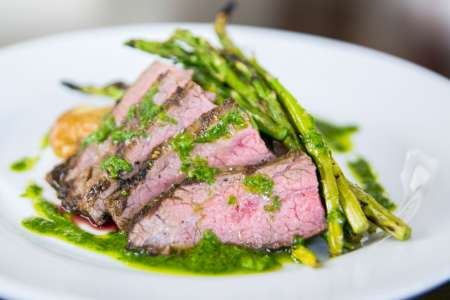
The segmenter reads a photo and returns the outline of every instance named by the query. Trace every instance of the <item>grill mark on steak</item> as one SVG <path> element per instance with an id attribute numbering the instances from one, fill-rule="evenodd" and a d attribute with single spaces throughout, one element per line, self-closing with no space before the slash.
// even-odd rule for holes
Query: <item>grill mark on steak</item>
<path id="1" fill-rule="evenodd" d="M 205 92 L 198 85 L 191 81 L 189 89 L 183 91 L 179 91 L 178 95 L 169 100 L 168 107 L 164 110 L 168 111 L 173 108 L 173 113 L 178 113 L 179 114 L 177 122 L 185 125 L 177 129 L 181 131 L 188 127 L 204 113 L 214 108 L 215 106 L 210 104 L 210 98 L 206 96 Z M 160 141 L 150 149 L 145 149 L 147 147 L 151 144 L 152 140 L 140 139 L 136 139 L 134 144 L 128 145 L 122 154 L 129 161 L 134 162 L 139 161 L 141 164 L 145 162 L 153 149 L 167 140 L 167 138 L 163 138 L 165 139 Z M 196 104 L 193 111 L 188 111 L 193 108 L 189 106 L 200 100 L 204 102 L 201 107 L 196 107 L 199 103 Z M 126 178 L 133 176 L 136 173 L 132 172 L 121 177 Z M 157 129 L 165 126 L 162 120 L 163 126 L 155 127 L 155 133 L 158 133 Z M 139 146 L 144 146 L 145 152 L 138 148 Z M 177 112 L 176 109 L 181 107 L 184 109 Z M 171 137 L 179 132 L 171 133 Z M 134 168 L 135 172 L 139 168 Z"/>
<path id="2" fill-rule="evenodd" d="M 186 86 L 182 87 L 177 87 L 174 93 L 163 103 L 162 108 L 163 111 L 167 111 L 176 106 L 180 106 L 182 100 L 186 95 L 190 91 L 195 87 L 195 83 L 189 82 Z M 130 148 L 139 143 L 141 139 L 133 139 L 127 143 L 121 143 L 121 147 L 116 153 L 117 155 L 122 157 L 128 150 Z M 148 127 L 150 130 L 153 125 L 158 122 L 157 117 Z M 142 162 L 138 161 L 136 162 L 130 162 L 135 165 L 135 168 Z M 120 177 L 131 177 L 125 174 Z"/>
<path id="3" fill-rule="evenodd" d="M 205 97 L 203 90 L 197 84 L 190 82 L 185 87 L 176 89 L 170 98 L 166 100 L 162 106 L 163 111 L 175 113 L 174 118 L 178 124 L 168 124 L 164 121 L 161 121 L 156 118 L 152 124 L 148 127 L 147 131 L 150 135 L 149 139 L 145 138 L 142 139 L 138 138 L 131 143 L 124 145 L 121 152 L 115 154 L 126 159 L 128 151 L 133 151 L 133 147 L 141 147 L 141 143 L 152 143 L 157 146 L 183 129 L 186 122 L 189 124 L 195 120 L 200 113 L 214 107 L 209 98 Z M 87 196 L 83 197 L 79 205 L 81 211 L 92 219 L 98 224 L 102 224 L 106 220 L 107 212 L 104 201 L 119 187 L 130 182 L 129 178 L 136 174 L 144 166 L 148 164 L 144 161 L 139 161 L 140 157 L 146 158 L 150 155 L 146 151 L 152 150 L 152 147 L 140 151 L 139 156 L 133 159 L 127 159 L 133 166 L 133 172 L 125 174 L 117 181 L 107 178 L 103 172 L 99 173 L 100 179 L 96 180 L 102 180 L 111 182 L 111 188 L 97 193 L 95 199 L 87 199 Z M 197 107 L 201 104 L 200 108 L 186 116 L 179 113 L 184 110 L 189 110 L 191 106 Z M 159 134 L 159 140 L 154 138 L 154 134 Z M 96 187 L 95 180 L 92 187 Z"/>
<path id="4" fill-rule="evenodd" d="M 172 187 L 169 191 L 159 196 L 159 201 L 149 204 L 134 219 L 130 225 L 129 249 L 142 249 L 152 254 L 167 254 L 173 249 L 177 250 L 194 246 L 201 238 L 205 230 L 212 230 L 223 243 L 230 243 L 253 248 L 274 249 L 291 245 L 295 236 L 299 235 L 306 238 L 320 233 L 326 228 L 325 212 L 320 199 L 315 167 L 311 159 L 300 151 L 296 151 L 257 167 L 242 167 L 221 173 L 214 184 L 210 186 L 204 183 L 183 182 L 181 185 Z M 263 207 L 270 199 L 248 192 L 243 186 L 243 178 L 256 172 L 264 174 L 274 180 L 273 194 L 280 197 L 281 205 L 279 211 L 267 213 Z M 238 201 L 236 205 L 227 204 L 228 195 L 235 195 Z"/>
<path id="5" fill-rule="evenodd" d="M 122 223 L 119 219 L 126 207 L 128 196 L 124 196 L 120 193 L 125 190 L 127 194 L 132 194 L 135 188 L 144 181 L 149 170 L 151 170 L 155 163 L 163 154 L 172 149 L 170 145 L 171 139 L 163 144 L 155 148 L 150 155 L 148 160 L 143 165 L 137 175 L 133 177 L 124 180 L 120 180 L 118 189 L 105 201 L 106 206 L 110 214 L 121 229 L 126 230 L 127 225 Z M 226 100 L 222 106 L 217 107 L 210 111 L 201 115 L 193 124 L 184 130 L 184 133 L 191 134 L 194 138 L 200 135 L 206 130 L 217 123 L 224 114 L 239 107 L 231 100 Z"/>
<path id="6" fill-rule="evenodd" d="M 100 145 L 92 144 L 85 149 L 81 149 L 75 154 L 64 162 L 60 164 L 47 174 L 46 178 L 50 185 L 56 190 L 58 198 L 62 200 L 62 204 L 67 210 L 74 211 L 79 211 L 78 202 L 81 198 L 80 191 L 84 188 L 78 186 L 91 178 L 93 174 L 93 165 L 98 164 L 102 156 L 99 151 L 103 149 Z M 141 74 L 137 80 L 127 91 L 121 101 L 117 102 L 112 111 L 117 123 L 121 123 L 130 107 L 140 101 L 150 85 L 157 79 L 161 79 L 163 74 L 167 75 L 172 70 L 184 85 L 191 77 L 192 73 L 189 71 L 178 71 L 174 66 L 157 62 L 155 62 Z M 167 90 L 171 87 L 167 85 Z"/>
<path id="7" fill-rule="evenodd" d="M 101 169 L 100 171 L 100 166 L 95 166 L 97 173 L 97 178 L 90 178 L 90 181 L 95 181 L 87 187 L 88 190 L 81 199 L 82 202 L 78 204 L 78 207 L 81 212 L 91 218 L 96 223 L 100 225 L 106 221 L 106 212 L 101 212 L 100 215 L 95 215 L 91 212 L 96 201 L 102 192 L 106 192 L 107 188 L 98 188 L 106 185 L 104 184 L 108 182 L 107 187 L 111 186 L 111 181 Z M 169 110 L 171 107 L 179 105 L 180 101 L 179 97 L 181 97 L 194 87 L 191 81 L 184 88 L 177 87 L 174 93 L 164 103 L 162 106 L 163 111 Z M 131 144 L 136 144 L 138 139 L 132 139 L 128 146 L 126 143 L 119 143 L 116 147 L 115 155 L 117 155 L 121 157 L 126 150 Z M 162 74 L 161 73 L 157 80 L 163 80 L 167 76 L 167 72 Z M 149 127 L 150 128 L 157 120 L 155 119 Z M 130 124 L 136 123 L 136 117 Z M 135 166 L 136 168 L 136 162 L 132 162 Z M 132 124 L 130 127 L 134 127 Z M 139 165 L 138 161 L 137 165 Z"/>
<path id="8" fill-rule="evenodd" d="M 96 197 L 102 192 L 107 190 L 103 188 L 107 179 L 104 175 L 103 171 L 100 168 L 100 162 L 107 156 L 115 153 L 119 149 L 121 148 L 124 143 L 113 144 L 110 137 L 102 143 L 102 146 L 98 146 L 94 144 L 89 145 L 88 147 L 95 147 L 102 150 L 96 152 L 96 158 L 92 165 L 91 163 L 84 171 L 81 171 L 77 177 L 65 180 L 69 185 L 65 200 L 72 203 L 72 210 L 85 214 L 95 222 L 97 218 L 88 214 L 89 209 L 95 202 Z M 158 75 L 156 80 L 162 81 L 169 76 L 170 69 Z M 116 103 L 113 109 L 113 111 L 118 107 L 119 103 Z M 103 223 L 107 220 L 102 217 L 102 221 L 99 223 Z M 128 129 L 130 125 L 126 124 L 126 128 Z M 81 154 L 76 156 L 81 158 Z M 95 181 L 94 184 L 90 181 Z M 97 176 L 98 180 L 95 182 Z"/>
<path id="9" fill-rule="evenodd" d="M 122 181 L 119 189 L 106 200 L 105 204 L 113 219 L 120 229 L 127 231 L 129 220 L 148 202 L 159 201 L 155 197 L 181 181 L 185 180 L 185 174 L 181 172 L 180 167 L 182 163 L 177 153 L 172 148 L 170 140 L 159 147 L 155 148 L 144 166 L 145 171 L 136 176 L 129 181 Z M 242 116 L 247 124 L 247 128 L 239 129 L 230 126 L 231 137 L 224 137 L 212 142 L 201 144 L 196 144 L 192 152 L 193 157 L 197 155 L 208 159 L 210 167 L 221 168 L 230 168 L 241 165 L 256 164 L 274 157 L 267 148 L 256 130 L 252 127 L 247 115 L 241 112 Z M 195 139 L 216 124 L 229 112 L 240 108 L 231 100 L 227 100 L 222 106 L 204 114 L 183 132 L 190 134 Z M 244 159 L 235 159 L 237 155 L 242 155 Z M 235 149 L 242 152 L 238 154 L 234 153 Z M 126 190 L 126 196 L 121 195 Z M 247 141 L 248 136 L 253 139 Z"/>

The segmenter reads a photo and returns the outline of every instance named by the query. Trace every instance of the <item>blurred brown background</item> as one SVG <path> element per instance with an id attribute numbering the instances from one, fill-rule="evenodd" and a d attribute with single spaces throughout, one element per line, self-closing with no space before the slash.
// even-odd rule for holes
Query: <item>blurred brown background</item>
<path id="1" fill-rule="evenodd" d="M 237 11 L 233 19 L 234 23 L 280 28 L 316 34 L 343 40 L 381 50 L 407 59 L 450 77 L 450 0 L 241 0 Z M 227 1 L 223 0 L 105 0 L 0 0 L 0 46 L 17 42 L 30 38 L 70 30 L 94 27 L 134 23 L 182 21 L 208 22 L 212 20 L 215 12 Z"/>

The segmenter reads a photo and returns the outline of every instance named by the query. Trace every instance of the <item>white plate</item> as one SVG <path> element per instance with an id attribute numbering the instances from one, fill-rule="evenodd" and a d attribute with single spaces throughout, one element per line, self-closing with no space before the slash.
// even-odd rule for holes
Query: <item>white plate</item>
<path id="1" fill-rule="evenodd" d="M 297 265 L 290 265 L 278 272 L 241 276 L 210 277 L 176 276 L 141 271 L 129 268 L 112 259 L 74 247 L 59 241 L 30 234 L 20 226 L 20 220 L 33 213 L 29 200 L 18 197 L 29 179 L 42 181 L 43 174 L 56 162 L 48 152 L 35 171 L 23 174 L 10 173 L 7 166 L 20 156 L 37 153 L 39 139 L 60 112 L 77 104 L 97 101 L 67 90 L 58 84 L 63 77 L 82 82 L 103 83 L 112 79 L 123 79 L 130 82 L 154 57 L 123 47 L 122 42 L 133 37 L 164 39 L 177 27 L 185 27 L 213 39 L 212 25 L 187 24 L 152 24 L 77 32 L 36 40 L 0 50 L 0 81 L 1 85 L 0 120 L 1 151 L 0 164 L 0 296 L 33 299 L 102 298 L 106 299 L 141 298 L 223 299 L 232 297 L 236 299 L 303 298 L 320 299 L 339 298 L 346 299 L 399 298 L 416 294 L 449 279 L 450 275 L 450 183 L 449 133 L 450 129 L 450 85 L 448 80 L 413 64 L 367 49 L 327 39 L 281 31 L 244 27 L 231 27 L 231 34 L 246 49 L 254 50 L 262 63 L 275 73 L 311 112 L 342 122 L 350 121 L 361 125 L 362 131 L 357 138 L 357 152 L 366 155 L 372 161 L 393 198 L 401 200 L 402 194 L 399 176 L 406 152 L 410 149 L 419 149 L 439 160 L 439 172 L 432 183 L 431 191 L 412 222 L 413 236 L 409 242 L 387 240 L 326 262 L 322 269 L 314 270 Z M 54 198 L 53 192 L 48 188 L 47 195 Z"/>

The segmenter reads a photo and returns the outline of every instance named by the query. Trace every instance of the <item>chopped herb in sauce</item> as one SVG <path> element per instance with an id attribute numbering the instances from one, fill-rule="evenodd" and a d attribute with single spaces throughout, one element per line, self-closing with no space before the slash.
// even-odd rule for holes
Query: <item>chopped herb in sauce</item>
<path id="1" fill-rule="evenodd" d="M 194 148 L 196 143 L 205 143 L 212 142 L 224 136 L 228 136 L 231 125 L 239 128 L 243 128 L 247 126 L 245 119 L 242 116 L 239 111 L 231 111 L 218 121 L 218 123 L 212 126 L 196 138 L 194 138 L 191 134 L 187 133 L 179 134 L 172 139 L 171 144 L 172 148 L 177 152 L 182 162 L 181 171 L 187 174 L 187 177 L 193 179 L 211 184 L 215 181 L 215 177 L 218 172 L 216 168 L 209 167 L 207 160 L 200 157 L 191 158 L 191 153 Z"/>
<path id="2" fill-rule="evenodd" d="M 185 173 L 188 178 L 196 180 L 201 182 L 205 182 L 211 184 L 215 182 L 215 177 L 219 170 L 215 168 L 208 166 L 208 161 L 198 156 L 193 159 L 187 159 L 182 162 L 181 171 Z"/>
<path id="3" fill-rule="evenodd" d="M 174 118 L 167 114 L 167 112 L 163 110 L 162 106 L 155 104 L 153 100 L 155 96 L 158 92 L 159 87 L 159 83 L 158 81 L 154 83 L 143 97 L 142 101 L 138 104 L 134 105 L 130 108 L 128 112 L 127 117 L 128 122 L 131 122 L 134 118 L 138 118 L 140 128 L 145 129 L 149 127 L 152 122 L 156 119 L 169 124 L 177 124 L 177 122 Z"/>
<path id="4" fill-rule="evenodd" d="M 218 173 L 218 169 L 214 168 L 208 166 L 208 161 L 198 156 L 194 158 L 190 157 L 192 151 L 195 145 L 194 139 L 191 134 L 186 133 L 182 133 L 184 134 L 179 134 L 172 139 L 171 144 L 172 147 L 178 154 L 182 163 L 181 167 L 181 171 L 186 174 L 187 178 L 196 180 L 210 184 L 214 183 L 216 174 Z"/>
<path id="5" fill-rule="evenodd" d="M 147 136 L 147 133 L 143 130 L 132 130 L 120 129 L 116 129 L 112 131 L 111 136 L 113 143 L 122 143 L 137 137 L 143 137 Z"/>
<path id="6" fill-rule="evenodd" d="M 270 197 L 272 194 L 273 187 L 273 183 L 272 179 L 271 179 L 265 175 L 261 174 L 257 173 L 259 174 L 245 176 L 244 181 L 244 185 L 250 192 Z"/>
<path id="7" fill-rule="evenodd" d="M 21 195 L 21 197 L 28 198 L 34 200 L 35 200 L 41 197 L 43 193 L 43 188 L 38 185 L 34 183 L 30 183 L 26 188 L 24 192 Z"/>
<path id="8" fill-rule="evenodd" d="M 165 111 L 161 111 L 158 115 L 158 119 L 163 122 L 170 124 L 176 125 L 177 123 L 176 119 L 175 119 L 169 115 Z"/>
<path id="9" fill-rule="evenodd" d="M 82 144 L 82 147 L 85 147 L 91 144 L 96 143 L 101 143 L 105 141 L 109 136 L 116 128 L 116 126 L 114 118 L 111 114 L 108 114 L 103 120 L 98 129 L 86 137 Z"/>
<path id="10" fill-rule="evenodd" d="M 362 186 L 364 190 L 375 198 L 381 205 L 390 210 L 395 209 L 395 205 L 389 198 L 384 188 L 378 180 L 378 176 L 370 165 L 364 158 L 359 158 L 353 161 L 347 163 L 352 173 L 355 178 Z"/>
<path id="11" fill-rule="evenodd" d="M 351 151 L 352 147 L 352 140 L 351 142 L 352 135 L 358 131 L 358 127 L 352 125 L 342 126 L 334 124 L 328 121 L 321 119 L 315 118 L 314 120 L 319 131 L 323 134 L 328 145 L 334 150 L 340 152 L 347 152 Z"/>
<path id="12" fill-rule="evenodd" d="M 281 202 L 279 196 L 275 196 L 271 197 L 271 203 L 264 206 L 264 210 L 268 212 L 275 212 L 279 211 L 279 210 L 281 206 Z"/>
<path id="13" fill-rule="evenodd" d="M 111 136 L 113 143 L 121 143 L 137 137 L 147 136 L 145 130 L 150 124 L 157 117 L 164 121 L 172 123 L 175 121 L 162 110 L 161 106 L 154 104 L 153 99 L 156 94 L 157 94 L 160 82 L 156 81 L 143 97 L 141 102 L 130 107 L 127 113 L 127 119 L 121 126 L 117 126 L 113 116 L 109 114 L 106 116 L 97 130 L 86 137 L 82 144 L 82 148 L 94 143 L 102 143 L 110 136 Z M 136 118 L 138 118 L 140 128 L 133 130 L 126 128 L 127 122 L 130 123 Z"/>
<path id="14" fill-rule="evenodd" d="M 297 246 L 301 245 L 305 245 L 305 239 L 298 235 L 296 235 L 293 240 L 292 246 L 294 247 Z"/>
<path id="15" fill-rule="evenodd" d="M 247 190 L 253 193 L 261 195 L 270 198 L 271 203 L 264 206 L 264 211 L 273 213 L 279 211 L 281 204 L 281 200 L 278 195 L 272 196 L 274 183 L 273 180 L 265 175 L 257 173 L 257 174 L 245 176 L 243 183 Z"/>
<path id="16" fill-rule="evenodd" d="M 196 142 L 201 143 L 207 143 L 212 142 L 219 139 L 219 138 L 226 137 L 230 135 L 230 125 L 234 126 L 240 129 L 244 128 L 248 125 L 245 120 L 242 116 L 239 111 L 231 111 L 220 119 L 216 124 L 206 130 L 197 137 Z"/>
<path id="17" fill-rule="evenodd" d="M 179 134 L 172 139 L 171 144 L 173 148 L 179 155 L 182 161 L 183 160 L 187 158 L 188 158 L 195 145 L 194 139 L 191 134 L 186 133 L 182 133 L 184 134 Z"/>
<path id="18" fill-rule="evenodd" d="M 137 107 L 136 105 L 132 105 L 129 109 L 127 113 L 127 121 L 129 122 L 133 121 L 133 120 L 137 115 Z"/>
<path id="19" fill-rule="evenodd" d="M 159 86 L 159 82 L 155 82 L 146 93 L 143 98 L 136 110 L 137 115 L 139 119 L 140 126 L 143 128 L 147 128 L 150 124 L 158 115 L 161 111 L 161 106 L 155 104 L 153 101 L 154 96 L 158 93 Z"/>
<path id="20" fill-rule="evenodd" d="M 134 251 L 126 249 L 128 238 L 126 233 L 117 232 L 100 235 L 93 234 L 85 231 L 73 223 L 70 213 L 61 213 L 57 206 L 42 197 L 42 188 L 34 184 L 30 184 L 21 196 L 31 199 L 37 215 L 23 220 L 22 225 L 29 230 L 42 235 L 60 239 L 80 247 L 113 257 L 130 266 L 147 270 L 204 274 L 219 274 L 240 273 L 259 272 L 278 269 L 281 265 L 280 261 L 285 257 L 280 253 L 269 253 L 221 243 L 213 232 L 207 230 L 197 245 L 190 249 L 167 255 L 151 256 L 142 251 Z"/>
<path id="21" fill-rule="evenodd" d="M 10 165 L 10 169 L 15 172 L 25 172 L 31 170 L 36 164 L 39 161 L 40 157 L 38 156 L 34 156 L 36 157 L 24 157 L 14 162 Z"/>
<path id="22" fill-rule="evenodd" d="M 105 159 L 101 164 L 101 169 L 108 174 L 109 177 L 115 179 L 113 178 L 118 178 L 120 174 L 124 173 L 128 173 L 132 171 L 132 165 L 127 161 L 115 155 L 112 155 Z"/>
<path id="23" fill-rule="evenodd" d="M 235 205 L 237 204 L 237 200 L 236 196 L 232 195 L 231 194 L 228 198 L 227 204 L 228 203 L 230 205 Z"/>

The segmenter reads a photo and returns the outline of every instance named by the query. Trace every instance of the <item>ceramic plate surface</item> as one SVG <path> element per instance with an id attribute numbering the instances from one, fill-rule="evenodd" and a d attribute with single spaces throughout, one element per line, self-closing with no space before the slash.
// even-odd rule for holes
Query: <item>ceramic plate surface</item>
<path id="1" fill-rule="evenodd" d="M 31 234 L 20 226 L 21 219 L 34 214 L 30 201 L 19 196 L 30 179 L 43 184 L 43 175 L 57 162 L 48 149 L 36 169 L 29 173 L 19 174 L 9 172 L 10 163 L 20 157 L 37 153 L 40 139 L 60 112 L 76 105 L 102 102 L 64 89 L 59 83 L 63 77 L 85 83 L 104 83 L 114 79 L 122 79 L 131 82 L 155 57 L 122 46 L 123 41 L 134 37 L 165 39 L 176 27 L 186 27 L 213 40 L 212 24 L 151 24 L 77 32 L 40 39 L 0 49 L 0 81 L 2 96 L 0 103 L 0 295 L 4 297 L 35 299 L 77 299 L 81 298 L 124 299 L 140 298 L 159 299 L 170 297 L 188 299 L 273 299 L 298 298 L 321 299 L 384 299 L 412 296 L 450 279 L 450 140 L 450 84 L 448 80 L 413 64 L 367 49 L 327 39 L 287 32 L 238 26 L 230 28 L 230 33 L 243 48 L 255 52 L 261 63 L 280 78 L 309 111 L 329 119 L 344 123 L 355 123 L 361 126 L 361 132 L 357 135 L 355 152 L 363 154 L 373 163 L 393 199 L 404 198 L 400 177 L 406 153 L 415 148 L 438 160 L 438 168 L 419 210 L 412 220 L 413 236 L 409 242 L 400 242 L 389 239 L 343 256 L 327 261 L 321 269 L 314 270 L 298 265 L 288 265 L 279 271 L 255 275 L 210 277 L 194 276 L 178 276 L 135 270 L 107 257 L 80 249 L 60 241 Z M 45 196 L 55 199 L 54 192 L 46 186 Z"/>

